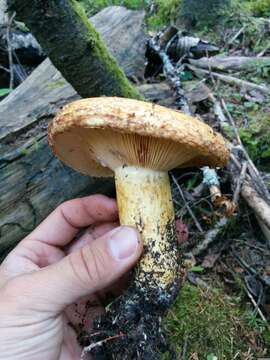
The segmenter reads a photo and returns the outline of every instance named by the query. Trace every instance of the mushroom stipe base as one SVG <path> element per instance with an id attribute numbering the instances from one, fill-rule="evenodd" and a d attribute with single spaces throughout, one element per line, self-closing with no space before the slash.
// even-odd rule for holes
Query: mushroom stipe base
<path id="1" fill-rule="evenodd" d="M 163 301 L 160 296 L 160 292 L 146 287 L 140 288 L 133 285 L 124 294 L 109 305 L 109 309 L 106 314 L 100 317 L 95 320 L 92 332 L 88 334 L 82 333 L 79 338 L 83 347 L 100 342 L 101 345 L 93 347 L 89 353 L 97 360 L 160 360 L 162 353 L 169 352 L 171 360 L 176 360 L 176 356 L 174 352 L 167 343 L 166 338 L 161 326 L 162 319 L 171 305 L 173 304 L 178 294 L 183 277 L 180 271 L 178 278 L 164 293 Z M 147 293 L 147 299 L 144 297 Z"/>
<path id="2" fill-rule="evenodd" d="M 160 328 L 161 318 L 174 301 L 178 292 L 181 278 L 180 263 L 180 253 L 177 245 L 175 227 L 175 217 L 168 173 L 166 172 L 127 166 L 122 166 L 115 170 L 116 191 L 119 214 L 121 224 L 136 227 L 140 232 L 144 246 L 144 251 L 143 255 L 134 271 L 132 285 L 125 294 L 110 305 L 106 315 L 96 320 L 91 338 L 91 343 L 112 337 L 113 341 L 105 341 L 104 345 L 94 349 L 95 357 L 102 360 L 107 353 L 105 359 L 153 359 L 157 360 L 159 356 L 157 349 L 165 348 L 165 341 Z"/>

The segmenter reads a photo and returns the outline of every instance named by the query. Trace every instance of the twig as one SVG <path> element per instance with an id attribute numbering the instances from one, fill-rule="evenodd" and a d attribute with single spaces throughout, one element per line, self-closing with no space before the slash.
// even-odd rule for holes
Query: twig
<path id="1" fill-rule="evenodd" d="M 238 32 L 237 30 L 237 32 L 228 42 L 229 45 L 233 44 L 236 39 L 242 34 L 246 26 L 245 24 Z"/>
<path id="2" fill-rule="evenodd" d="M 8 20 L 6 32 L 6 36 L 8 55 L 9 65 L 10 77 L 9 88 L 13 90 L 14 82 L 13 63 L 13 59 L 11 42 L 10 35 L 10 29 L 13 21 L 16 14 L 14 11 L 12 15 Z"/>
<path id="3" fill-rule="evenodd" d="M 233 202 L 238 205 L 240 193 L 242 185 L 245 179 L 247 170 L 247 161 L 245 161 L 242 166 L 241 172 L 239 177 L 237 183 L 234 193 L 233 198 Z"/>
<path id="4" fill-rule="evenodd" d="M 217 237 L 220 233 L 225 227 L 229 222 L 229 220 L 228 219 L 224 217 L 225 218 L 221 218 L 216 224 L 214 228 L 208 231 L 205 235 L 204 239 L 192 252 L 194 256 L 197 256 L 204 252 L 210 245 L 211 244 L 215 241 Z"/>
<path id="5" fill-rule="evenodd" d="M 9 73 L 10 73 L 10 70 L 7 68 L 1 65 L 0 64 L 0 69 L 5 71 Z"/>
<path id="6" fill-rule="evenodd" d="M 165 50 L 161 48 L 156 39 L 151 39 L 149 42 L 150 47 L 159 55 L 163 63 L 163 71 L 170 84 L 171 84 L 176 94 L 176 101 L 178 108 L 184 112 L 184 113 L 189 114 L 191 113 L 190 110 L 188 103 L 185 97 L 184 92 L 181 85 L 181 81 L 179 75 L 178 76 L 179 71 L 180 70 L 175 68 L 172 64 Z"/>
<path id="7" fill-rule="evenodd" d="M 188 203 L 185 198 L 182 190 L 179 184 L 174 176 L 174 175 L 171 174 L 172 179 L 178 190 L 181 197 L 185 204 L 185 206 L 187 209 L 195 224 L 200 233 L 203 233 L 203 230 L 200 224 L 195 215 L 191 209 Z"/>
<path id="8" fill-rule="evenodd" d="M 267 321 L 265 317 L 259 307 L 258 303 L 257 303 L 252 295 L 246 287 L 245 286 L 245 290 L 249 298 L 254 306 L 255 310 L 259 315 L 264 322 L 268 322 Z"/>
<path id="9" fill-rule="evenodd" d="M 86 354 L 92 351 L 95 347 L 99 347 L 108 342 L 118 338 L 126 336 L 125 334 L 119 334 L 117 335 L 108 337 L 108 338 L 101 340 L 95 343 L 91 344 L 83 349 L 82 356 L 81 354 L 81 359 L 83 359 Z"/>

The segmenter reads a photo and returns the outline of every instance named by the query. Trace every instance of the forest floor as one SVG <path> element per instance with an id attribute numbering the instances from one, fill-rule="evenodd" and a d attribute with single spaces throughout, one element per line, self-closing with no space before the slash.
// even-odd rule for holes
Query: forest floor
<path id="1" fill-rule="evenodd" d="M 236 209 L 226 225 L 218 231 L 212 242 L 199 252 L 198 244 L 204 242 L 211 229 L 215 229 L 222 216 L 218 208 L 211 204 L 211 197 L 206 189 L 197 196 L 196 192 L 203 182 L 202 172 L 194 170 L 188 173 L 180 172 L 174 174 L 182 193 L 175 187 L 174 197 L 181 225 L 180 229 L 185 262 L 188 270 L 187 279 L 174 307 L 170 312 L 165 323 L 173 344 L 178 348 L 179 359 L 253 359 L 270 357 L 270 332 L 269 327 L 270 303 L 269 280 L 270 270 L 269 251 L 270 247 L 269 236 L 265 237 L 252 209 L 240 198 Z M 254 90 L 249 90 L 235 83 L 228 84 L 214 76 L 213 72 L 258 84 L 270 85 L 270 66 L 257 63 L 256 66 L 243 68 L 239 70 L 215 71 L 209 66 L 205 74 L 200 74 L 185 65 L 181 73 L 182 85 L 187 95 L 194 99 L 189 101 L 192 111 L 218 130 L 230 141 L 236 144 L 238 136 L 253 162 L 264 178 L 269 190 L 270 182 L 270 99 L 269 94 Z M 219 46 L 219 54 L 226 57 L 239 56 L 257 57 L 270 55 L 269 48 L 270 20 L 239 14 L 233 16 L 225 23 L 214 31 L 208 28 L 195 32 L 191 34 Z M 222 194 L 229 200 L 233 199 L 235 190 L 229 170 L 219 171 Z M 221 104 L 223 116 L 233 120 L 233 126 L 221 126 L 215 108 L 216 104 Z M 211 101 L 207 95 L 203 96 L 202 91 L 210 91 L 216 101 Z M 200 98 L 196 99 L 196 88 L 200 90 Z M 192 211 L 187 209 L 187 203 Z M 199 230 L 197 222 L 201 225 Z"/>
<path id="2" fill-rule="evenodd" d="M 212 242 L 202 251 L 197 251 L 198 245 L 207 238 L 207 233 L 216 226 L 222 216 L 219 211 L 211 202 L 208 191 L 201 192 L 199 197 L 194 196 L 203 179 L 202 172 L 193 170 L 189 173 L 174 174 L 184 194 L 184 199 L 175 188 L 175 199 L 178 204 L 179 218 L 185 233 L 183 245 L 188 271 L 187 280 L 174 307 L 170 312 L 165 324 L 173 343 L 177 347 L 180 359 L 253 359 L 270 357 L 270 332 L 269 327 L 270 303 L 269 280 L 270 270 L 269 251 L 270 247 L 269 236 L 265 237 L 251 208 L 240 198 L 236 210 L 225 226 L 217 234 Z M 255 90 L 248 91 L 245 87 L 226 83 L 212 75 L 213 71 L 257 84 L 270 85 L 270 67 L 259 64 L 239 70 L 218 71 L 207 68 L 208 73 L 200 75 L 186 66 L 182 73 L 183 88 L 187 90 L 200 88 L 203 83 L 215 98 L 215 104 L 208 97 L 191 104 L 193 112 L 201 117 L 208 123 L 218 130 L 231 142 L 237 143 L 237 135 L 257 168 L 263 174 L 265 183 L 270 187 L 270 98 L 268 94 Z M 265 56 L 269 56 L 269 22 L 265 19 L 268 26 L 264 27 L 264 19 L 240 15 L 230 19 L 216 31 L 205 29 L 199 32 L 194 31 L 193 35 L 211 42 L 220 47 L 219 56 L 241 56 L 256 57 L 261 53 Z M 219 172 L 222 194 L 228 199 L 233 199 L 235 190 L 228 169 Z M 215 112 L 216 104 L 221 104 L 225 117 L 233 119 L 233 126 L 222 127 Z M 203 231 L 199 231 L 190 212 L 186 207 L 187 201 Z"/>

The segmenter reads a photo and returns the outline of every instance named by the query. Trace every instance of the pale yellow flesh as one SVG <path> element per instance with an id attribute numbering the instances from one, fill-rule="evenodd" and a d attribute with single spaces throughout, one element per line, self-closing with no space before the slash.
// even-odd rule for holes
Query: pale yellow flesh
<path id="1" fill-rule="evenodd" d="M 115 170 L 115 179 L 120 221 L 121 225 L 126 225 L 136 227 L 141 234 L 144 245 L 144 252 L 136 271 L 135 281 L 142 283 L 147 283 L 147 286 L 155 288 L 165 288 L 171 285 L 177 277 L 178 265 L 177 247 L 175 233 L 175 218 L 172 198 L 168 173 L 134 167 L 120 167 Z"/>

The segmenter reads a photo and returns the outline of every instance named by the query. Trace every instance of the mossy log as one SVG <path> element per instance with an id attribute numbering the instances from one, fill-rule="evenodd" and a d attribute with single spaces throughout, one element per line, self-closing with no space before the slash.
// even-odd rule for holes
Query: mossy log
<path id="1" fill-rule="evenodd" d="M 47 58 L 25 81 L 4 100 L 0 104 L 0 181 L 1 185 L 0 202 L 0 259 L 22 238 L 26 235 L 50 212 L 60 203 L 69 198 L 100 191 L 105 192 L 113 188 L 106 182 L 81 176 L 66 167 L 55 158 L 48 148 L 47 143 L 47 124 L 62 105 L 79 97 L 75 90 L 64 79 Z M 110 7 L 91 18 L 91 22 L 99 32 L 124 71 L 130 77 L 140 77 L 143 71 L 146 37 L 143 31 L 143 12 L 131 11 L 121 7 Z M 95 84 L 91 83 L 88 90 L 94 93 Z M 149 94 L 151 100 L 154 100 L 153 93 L 146 88 Z M 168 96 L 168 88 L 165 87 L 164 91 Z M 132 27 L 133 31 L 128 31 Z"/>
<path id="2" fill-rule="evenodd" d="M 43 49 L 57 69 L 61 72 L 64 77 L 82 97 L 103 96 L 101 95 L 119 96 L 138 99 L 142 98 L 135 88 L 131 85 L 123 72 L 119 67 L 115 59 L 109 52 L 105 44 L 94 27 L 89 21 L 81 5 L 75 0 L 63 0 L 59 1 L 51 0 L 9 0 L 10 8 L 16 12 L 29 28 L 41 45 Z"/>

